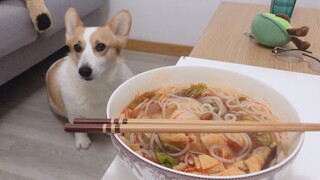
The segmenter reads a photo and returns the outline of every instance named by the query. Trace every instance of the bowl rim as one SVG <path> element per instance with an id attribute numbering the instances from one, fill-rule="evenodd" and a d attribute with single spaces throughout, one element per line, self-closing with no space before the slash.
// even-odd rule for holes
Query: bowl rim
<path id="1" fill-rule="evenodd" d="M 138 158 L 142 161 L 149 164 L 154 167 L 163 170 L 180 175 L 194 178 L 211 179 L 233 179 L 250 178 L 255 177 L 274 172 L 285 166 L 295 158 L 302 147 L 304 140 L 305 136 L 304 132 L 298 134 L 300 139 L 296 146 L 292 152 L 292 153 L 279 163 L 273 166 L 263 170 L 257 172 L 240 175 L 230 176 L 215 176 L 201 175 L 183 172 L 166 167 L 156 163 L 148 159 L 141 156 L 137 153 L 131 149 L 120 139 L 118 135 L 112 134 L 111 133 L 111 137 L 121 144 L 123 148 L 124 148 L 133 155 Z M 252 77 L 238 72 L 228 70 L 221 68 L 216 67 L 194 66 L 166 66 L 149 70 L 136 75 L 130 78 L 119 86 L 112 94 L 107 104 L 106 113 L 109 118 L 109 114 L 108 112 L 110 108 L 110 102 L 115 98 L 114 94 L 118 91 L 117 90 L 122 88 L 122 86 L 125 86 L 126 82 L 130 81 L 133 79 L 139 78 L 147 74 L 152 73 L 166 69 L 185 68 L 193 68 L 216 69 L 224 71 L 228 73 L 232 73 L 247 78 L 252 79 L 266 86 L 278 94 L 282 95 L 272 87 L 263 82 Z M 285 100 L 291 105 L 292 109 L 296 110 L 287 99 L 286 97 L 282 96 L 284 100 Z M 301 119 L 297 113 L 299 121 Z"/>

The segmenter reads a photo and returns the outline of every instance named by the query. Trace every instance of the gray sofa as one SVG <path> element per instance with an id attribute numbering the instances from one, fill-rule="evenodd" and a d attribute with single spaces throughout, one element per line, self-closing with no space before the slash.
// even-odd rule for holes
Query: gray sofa
<path id="1" fill-rule="evenodd" d="M 96 26 L 98 23 L 98 9 L 102 4 L 104 0 L 46 0 L 46 4 L 52 16 L 52 28 L 42 34 L 37 33 L 32 25 L 24 0 L 0 0 L 0 85 L 4 84 L 4 83 L 28 69 L 39 62 L 65 45 L 65 40 L 64 17 L 65 13 L 69 7 L 74 7 L 80 15 L 86 26 Z"/>

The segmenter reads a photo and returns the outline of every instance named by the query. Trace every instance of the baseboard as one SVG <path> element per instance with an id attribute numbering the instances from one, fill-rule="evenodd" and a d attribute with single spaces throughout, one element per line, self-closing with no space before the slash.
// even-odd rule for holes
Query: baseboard
<path id="1" fill-rule="evenodd" d="M 177 44 L 164 43 L 158 42 L 145 41 L 141 40 L 129 39 L 126 49 L 130 50 L 146 52 L 151 53 L 162 54 L 174 56 L 188 56 L 193 48 L 192 46 L 181 45 Z"/>

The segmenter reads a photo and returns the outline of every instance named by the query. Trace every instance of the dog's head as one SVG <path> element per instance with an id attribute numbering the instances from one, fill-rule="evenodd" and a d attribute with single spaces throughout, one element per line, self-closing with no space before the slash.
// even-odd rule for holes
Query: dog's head
<path id="1" fill-rule="evenodd" d="M 128 39 L 128 35 L 131 27 L 131 17 L 130 13 L 126 10 L 122 10 L 117 13 L 105 26 L 101 27 L 84 27 L 83 23 L 74 8 L 70 8 L 66 13 L 65 17 L 66 33 L 66 43 L 70 50 L 70 54 L 69 55 L 74 63 L 77 67 L 79 75 L 86 80 L 91 80 L 98 77 L 106 71 L 111 66 L 116 63 L 117 58 L 120 53 L 120 50 L 124 48 L 126 44 Z"/>

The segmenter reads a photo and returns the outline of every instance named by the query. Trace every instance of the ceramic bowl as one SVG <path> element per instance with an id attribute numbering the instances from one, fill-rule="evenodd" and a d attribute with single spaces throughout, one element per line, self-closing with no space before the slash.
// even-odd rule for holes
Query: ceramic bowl
<path id="1" fill-rule="evenodd" d="M 134 98 L 137 93 L 141 93 L 160 87 L 183 83 L 199 83 L 199 82 L 232 88 L 255 99 L 256 100 L 268 106 L 280 119 L 287 120 L 293 120 L 299 123 L 300 119 L 296 111 L 290 103 L 279 93 L 269 86 L 251 77 L 238 73 L 217 68 L 209 67 L 179 66 L 169 66 L 144 72 L 126 81 L 115 90 L 109 100 L 107 108 L 107 117 L 118 117 L 121 112 Z M 286 159 L 276 165 L 258 172 L 244 175 L 234 176 L 210 176 L 196 175 L 182 172 L 167 168 L 157 164 L 142 157 L 126 146 L 117 135 L 112 134 L 111 137 L 120 157 L 124 163 L 138 179 L 144 179 L 148 180 L 153 179 L 161 180 L 185 179 L 237 179 L 237 180 L 281 178 L 287 171 L 297 155 L 303 143 L 304 133 L 289 133 L 289 154 Z"/>

